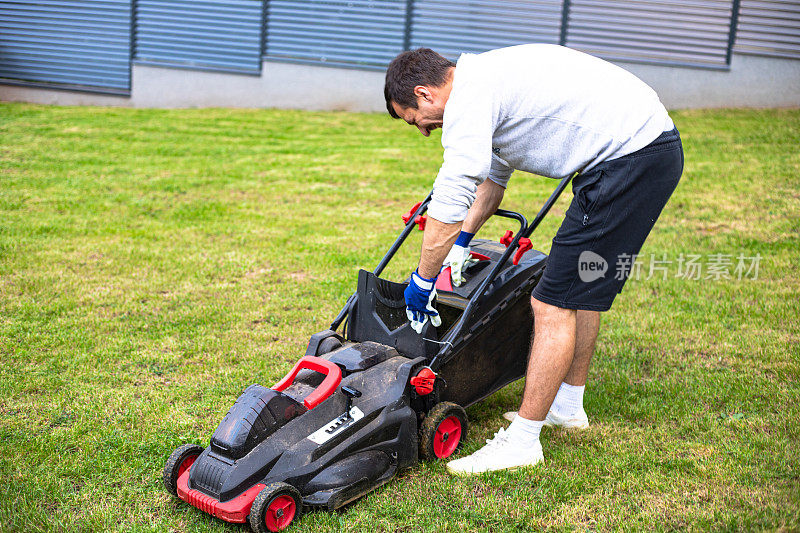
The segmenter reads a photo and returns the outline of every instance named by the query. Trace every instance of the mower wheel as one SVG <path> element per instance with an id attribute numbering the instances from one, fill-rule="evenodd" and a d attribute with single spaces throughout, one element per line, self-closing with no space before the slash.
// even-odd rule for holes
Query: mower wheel
<path id="1" fill-rule="evenodd" d="M 248 518 L 250 526 L 255 533 L 277 532 L 286 529 L 294 520 L 300 516 L 302 509 L 302 499 L 299 491 L 289 484 L 282 482 L 275 482 L 269 484 L 258 493 L 252 505 Z"/>
<path id="2" fill-rule="evenodd" d="M 340 348 L 343 344 L 337 337 L 332 336 L 326 338 L 321 341 L 317 349 L 317 356 L 323 355 L 331 352 Z"/>
<path id="3" fill-rule="evenodd" d="M 425 417 L 420 427 L 419 453 L 421 460 L 430 461 L 447 458 L 454 454 L 466 439 L 468 427 L 468 420 L 465 410 L 457 404 L 449 402 L 441 402 L 434 406 Z"/>
<path id="4" fill-rule="evenodd" d="M 173 496 L 177 496 L 177 485 L 178 479 L 184 472 L 190 468 L 200 454 L 203 452 L 204 448 L 195 444 L 184 444 L 172 452 L 165 465 L 162 474 L 165 487 Z"/>

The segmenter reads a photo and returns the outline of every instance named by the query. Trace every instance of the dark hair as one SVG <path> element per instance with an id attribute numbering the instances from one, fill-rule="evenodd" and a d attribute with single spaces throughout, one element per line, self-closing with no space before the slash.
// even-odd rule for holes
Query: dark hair
<path id="1" fill-rule="evenodd" d="M 417 108 L 417 99 L 414 94 L 414 87 L 419 85 L 436 87 L 440 87 L 446 82 L 450 68 L 457 65 L 429 48 L 419 48 L 415 50 L 403 52 L 393 59 L 387 68 L 384 91 L 387 110 L 393 118 L 400 118 L 392 107 L 392 101 L 403 107 Z"/>

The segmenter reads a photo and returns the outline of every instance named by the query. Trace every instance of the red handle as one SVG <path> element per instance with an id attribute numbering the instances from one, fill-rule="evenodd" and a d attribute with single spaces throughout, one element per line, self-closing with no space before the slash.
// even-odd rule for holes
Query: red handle
<path id="1" fill-rule="evenodd" d="M 501 243 L 507 247 L 510 245 L 513 239 L 514 233 L 512 230 L 507 230 L 504 235 L 500 240 L 500 244 Z"/>
<path id="2" fill-rule="evenodd" d="M 525 252 L 532 249 L 532 244 L 529 238 L 523 237 L 519 239 L 518 245 L 518 249 L 513 260 L 513 265 L 518 265 L 518 264 Z M 512 243 L 514 234 L 512 230 L 507 230 L 504 235 L 500 240 L 500 243 L 504 244 L 507 248 Z"/>
<path id="3" fill-rule="evenodd" d="M 527 238 L 519 238 L 519 247 L 515 255 L 513 262 L 514 265 L 518 265 L 518 264 L 522 257 L 525 252 L 532 249 L 532 245 L 531 241 Z"/>
<path id="4" fill-rule="evenodd" d="M 341 370 L 336 364 L 324 359 L 313 356 L 304 356 L 299 360 L 291 371 L 280 381 L 271 388 L 279 392 L 284 390 L 292 384 L 300 370 L 307 369 L 326 374 L 326 376 L 322 383 L 311 393 L 304 400 L 304 404 L 309 411 L 315 407 L 333 393 L 341 382 Z"/>
<path id="5" fill-rule="evenodd" d="M 419 202 L 414 205 L 408 213 L 402 215 L 402 220 L 406 225 L 417 210 L 422 203 L 423 202 Z M 420 215 L 415 218 L 414 222 L 418 225 L 418 229 L 422 231 L 425 227 L 427 218 L 428 217 Z"/>

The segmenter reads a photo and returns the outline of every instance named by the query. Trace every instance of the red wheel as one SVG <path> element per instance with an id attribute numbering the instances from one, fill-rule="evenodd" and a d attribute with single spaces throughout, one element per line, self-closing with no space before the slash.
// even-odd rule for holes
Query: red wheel
<path id="1" fill-rule="evenodd" d="M 276 532 L 285 529 L 294 519 L 296 512 L 296 504 L 292 497 L 285 495 L 281 495 L 271 500 L 268 505 L 265 515 L 265 523 L 269 531 Z"/>
<path id="2" fill-rule="evenodd" d="M 178 479 L 185 471 L 190 469 L 193 464 L 200 455 L 192 455 L 183 460 L 180 464 L 178 470 Z"/>
<path id="3" fill-rule="evenodd" d="M 463 408 L 456 404 L 449 402 L 443 402 L 434 406 L 425 417 L 420 427 L 420 446 L 419 451 L 421 459 L 426 460 L 446 459 L 454 454 L 466 438 L 468 423 L 466 414 Z"/>
<path id="4" fill-rule="evenodd" d="M 203 447 L 193 444 L 185 444 L 177 449 L 172 453 L 167 461 L 163 470 L 162 475 L 165 486 L 170 493 L 177 497 L 177 482 L 181 475 L 189 469 L 203 451 Z"/>
<path id="5" fill-rule="evenodd" d="M 299 492 L 291 485 L 281 482 L 276 482 L 268 485 L 259 492 L 252 505 L 248 519 L 251 527 L 255 533 L 276 532 L 285 530 L 301 513 L 302 500 Z"/>
<path id="6" fill-rule="evenodd" d="M 433 447 L 434 454 L 441 459 L 449 457 L 456 449 L 460 443 L 462 426 L 460 420 L 455 416 L 449 416 L 441 422 L 436 429 L 436 433 L 434 438 Z"/>

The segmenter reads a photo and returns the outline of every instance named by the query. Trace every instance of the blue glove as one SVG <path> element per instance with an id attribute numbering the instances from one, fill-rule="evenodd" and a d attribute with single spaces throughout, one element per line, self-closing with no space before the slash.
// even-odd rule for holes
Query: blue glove
<path id="1" fill-rule="evenodd" d="M 416 270 L 411 276 L 411 280 L 404 292 L 406 304 L 406 314 L 411 323 L 411 327 L 420 335 L 423 328 L 429 317 L 434 327 L 441 326 L 441 319 L 438 312 L 433 308 L 432 303 L 436 295 L 435 285 L 436 277 L 432 279 L 428 279 L 421 277 Z"/>

